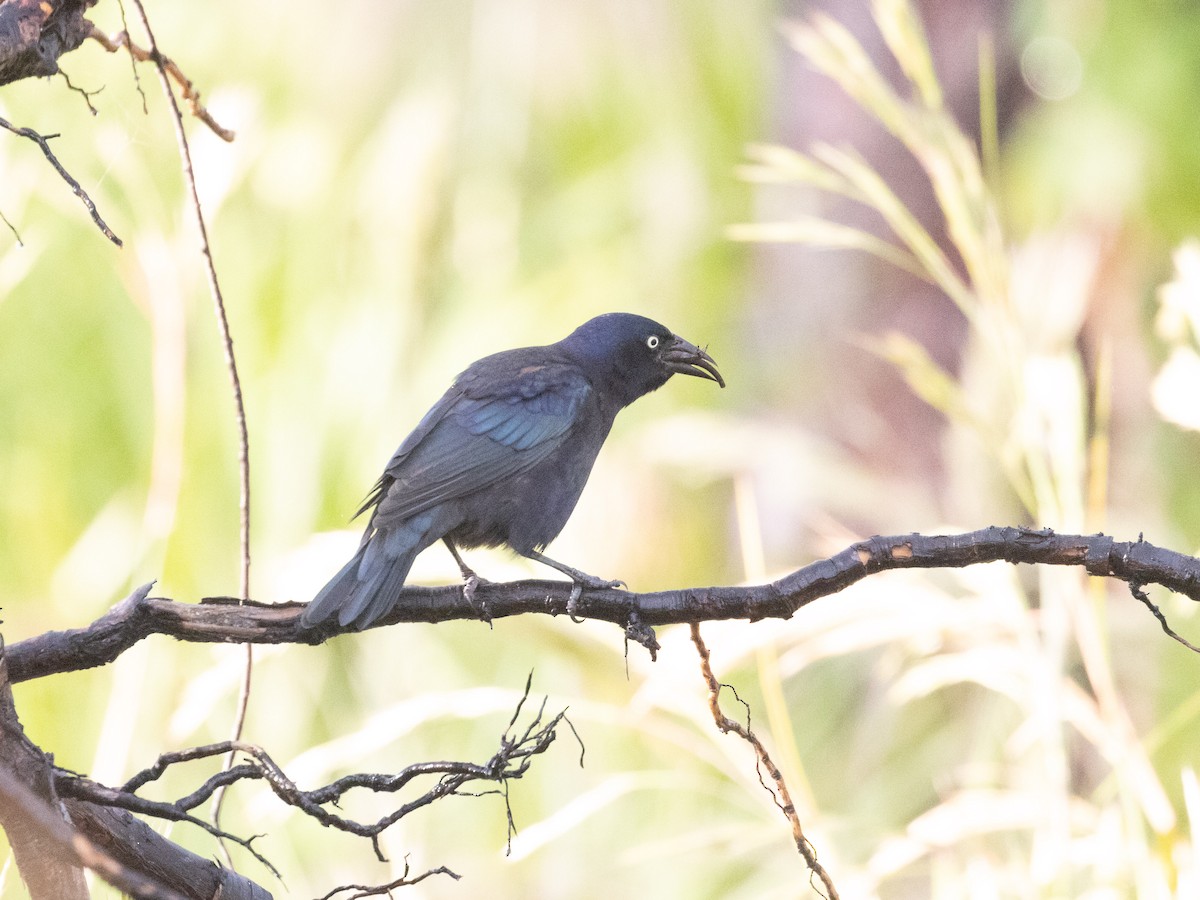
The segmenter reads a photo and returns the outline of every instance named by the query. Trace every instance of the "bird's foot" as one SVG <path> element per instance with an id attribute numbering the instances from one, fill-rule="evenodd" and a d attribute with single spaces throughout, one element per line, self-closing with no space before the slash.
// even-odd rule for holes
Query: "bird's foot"
<path id="1" fill-rule="evenodd" d="M 593 590 L 624 588 L 629 586 L 622 580 L 609 580 L 590 575 L 581 572 L 577 572 L 578 577 L 572 578 L 577 586 Z"/>
<path id="2" fill-rule="evenodd" d="M 578 614 L 578 603 L 584 589 L 597 590 L 616 588 L 628 586 L 623 581 L 602 579 L 549 558 L 538 551 L 534 550 L 521 553 L 526 557 L 555 569 L 570 578 L 573 583 L 567 606 L 567 613 L 573 622 L 578 623 L 582 621 Z"/>
<path id="3" fill-rule="evenodd" d="M 626 583 L 620 580 L 607 580 L 573 569 L 572 576 L 573 580 L 572 589 L 567 602 L 567 613 L 571 621 L 577 624 L 582 623 L 586 619 L 578 615 L 578 603 L 585 587 L 590 590 L 594 590 L 627 587 Z"/>
<path id="4" fill-rule="evenodd" d="M 492 616 L 486 601 L 475 602 L 475 592 L 479 586 L 490 584 L 488 580 L 480 576 L 464 562 L 453 540 L 448 536 L 443 538 L 443 542 L 453 557 L 460 570 L 463 580 L 463 592 L 464 598 L 470 606 L 478 611 L 481 620 L 486 621 L 492 628 Z"/>
<path id="5" fill-rule="evenodd" d="M 468 604 L 478 611 L 481 620 L 486 621 L 492 628 L 492 616 L 487 602 L 482 600 L 477 601 L 475 597 L 476 590 L 481 586 L 492 583 L 472 571 L 468 574 L 464 573 L 463 594 Z"/>

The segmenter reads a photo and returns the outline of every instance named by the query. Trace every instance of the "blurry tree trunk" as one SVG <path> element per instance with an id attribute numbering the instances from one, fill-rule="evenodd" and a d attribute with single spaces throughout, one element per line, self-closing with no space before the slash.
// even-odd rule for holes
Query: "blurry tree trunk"
<path id="1" fill-rule="evenodd" d="M 26 736 L 17 717 L 5 661 L 0 654 L 0 823 L 12 847 L 17 869 L 33 900 L 72 900 L 89 897 L 82 870 L 61 851 L 61 840 L 55 838 L 51 818 L 57 817 L 65 830 L 69 828 L 54 791 L 49 759 Z"/>

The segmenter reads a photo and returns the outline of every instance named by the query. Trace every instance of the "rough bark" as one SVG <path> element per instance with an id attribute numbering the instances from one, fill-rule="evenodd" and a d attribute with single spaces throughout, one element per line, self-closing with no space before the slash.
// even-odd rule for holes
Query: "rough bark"
<path id="1" fill-rule="evenodd" d="M 92 25 L 83 15 L 96 0 L 0 0 L 0 85 L 31 77 L 51 76 L 59 72 L 58 61 L 61 55 L 79 47 L 92 30 Z"/>
<path id="2" fill-rule="evenodd" d="M 148 825 L 126 812 L 56 796 L 52 759 L 26 736 L 16 713 L 4 654 L 0 651 L 0 824 L 12 848 L 17 869 L 32 900 L 86 900 L 89 896 L 82 870 L 87 867 L 128 895 L 146 900 L 207 900 L 219 896 L 227 900 L 269 900 L 271 895 L 258 885 L 157 835 Z"/>
<path id="3" fill-rule="evenodd" d="M 49 759 L 25 734 L 16 713 L 7 670 L 0 655 L 0 826 L 8 837 L 19 873 L 33 900 L 76 900 L 88 897 L 82 869 L 71 853 L 63 853 L 64 844 L 69 844 L 73 833 L 54 794 L 52 769 Z"/>
<path id="4" fill-rule="evenodd" d="M 1001 560 L 1013 563 L 1083 566 L 1090 575 L 1113 577 L 1129 584 L 1138 600 L 1141 585 L 1158 584 L 1200 602 L 1200 560 L 1140 540 L 1121 543 L 1106 535 L 1079 536 L 1016 527 L 992 527 L 965 534 L 937 536 L 909 535 L 873 537 L 765 585 L 700 587 L 641 594 L 617 589 L 585 590 L 570 612 L 577 617 L 611 622 L 624 628 L 628 638 L 656 650 L 653 626 L 730 619 L 788 618 L 806 604 L 842 590 L 873 573 L 889 569 L 958 567 Z M 145 585 L 88 627 L 43 634 L 11 646 L 8 651 L 9 676 L 16 682 L 107 664 L 143 638 L 156 633 L 192 642 L 318 644 L 344 631 L 331 622 L 309 630 L 300 626 L 301 604 L 241 603 L 233 598 L 209 598 L 197 604 L 148 597 L 152 585 Z M 461 586 L 404 587 L 402 602 L 372 628 L 396 624 L 504 617 L 534 613 L 557 615 L 568 613 L 571 585 L 566 581 L 528 581 L 481 584 L 472 603 L 465 600 Z"/>

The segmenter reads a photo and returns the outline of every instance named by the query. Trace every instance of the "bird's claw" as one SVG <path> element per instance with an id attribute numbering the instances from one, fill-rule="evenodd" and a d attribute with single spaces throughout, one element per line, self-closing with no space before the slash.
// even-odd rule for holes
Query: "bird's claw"
<path id="1" fill-rule="evenodd" d="M 584 573 L 579 573 L 580 577 L 573 579 L 572 589 L 567 602 L 567 613 L 571 621 L 576 624 L 582 623 L 586 619 L 578 615 L 578 603 L 584 588 L 591 590 L 598 590 L 628 587 L 626 583 L 620 580 L 610 580 L 604 579 Z"/>
<path id="2" fill-rule="evenodd" d="M 569 618 L 574 624 L 579 624 L 585 621 L 585 619 L 577 615 L 578 606 L 578 602 L 582 594 L 583 586 L 579 581 L 573 582 L 571 592 L 568 599 L 566 612 Z"/>
<path id="3" fill-rule="evenodd" d="M 491 583 L 473 572 L 464 578 L 463 589 L 463 595 L 468 604 L 478 611 L 480 618 L 492 627 L 492 619 L 489 607 L 486 601 L 476 601 L 475 593 L 479 586 Z"/>
<path id="4" fill-rule="evenodd" d="M 601 590 L 628 587 L 623 580 L 609 580 L 577 570 L 571 570 L 570 575 L 574 583 L 582 589 L 595 590 Z"/>
<path id="5" fill-rule="evenodd" d="M 583 585 L 591 589 L 608 589 L 627 588 L 628 586 L 623 580 L 607 580 L 596 577 L 592 577 Z"/>

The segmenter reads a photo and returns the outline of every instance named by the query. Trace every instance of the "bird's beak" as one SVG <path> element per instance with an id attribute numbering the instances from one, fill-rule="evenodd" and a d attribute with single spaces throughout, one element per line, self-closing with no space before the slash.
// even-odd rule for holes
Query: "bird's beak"
<path id="1" fill-rule="evenodd" d="M 674 334 L 669 344 L 662 353 L 662 359 L 665 366 L 670 372 L 700 377 L 715 381 L 722 389 L 726 385 L 712 357 L 704 350 Z"/>

